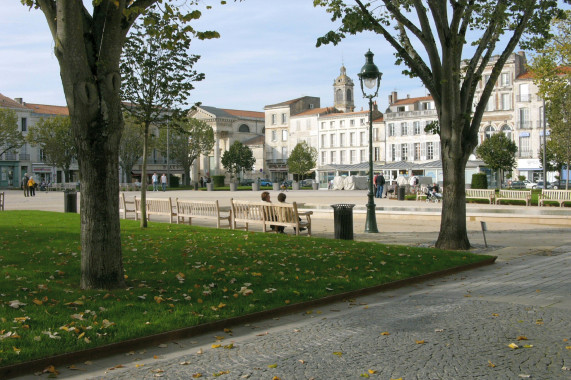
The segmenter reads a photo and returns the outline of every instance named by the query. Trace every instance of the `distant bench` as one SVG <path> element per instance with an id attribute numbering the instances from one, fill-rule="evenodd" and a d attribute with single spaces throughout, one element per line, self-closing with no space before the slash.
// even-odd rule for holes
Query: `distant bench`
<path id="1" fill-rule="evenodd" d="M 176 217 L 176 213 L 173 209 L 173 203 L 170 197 L 168 198 L 147 198 L 145 203 L 146 209 L 147 220 L 150 220 L 150 215 L 168 216 L 170 223 L 173 223 L 174 218 Z M 135 218 L 137 221 L 142 212 L 141 207 L 141 199 L 134 196 L 135 208 Z"/>
<path id="2" fill-rule="evenodd" d="M 311 236 L 311 219 L 312 211 L 302 212 L 298 211 L 296 201 L 290 204 L 286 203 L 253 202 L 249 201 L 243 201 L 231 199 L 232 229 L 245 229 L 247 232 L 250 224 L 260 225 L 265 233 L 267 231 L 278 232 L 272 227 L 290 227 L 295 229 L 295 234 L 300 236 L 301 228 L 307 229 L 308 236 Z M 245 227 L 238 227 L 236 223 L 244 223 Z"/>
<path id="3" fill-rule="evenodd" d="M 538 197 L 538 206 L 543 206 L 545 201 L 557 201 L 560 205 L 560 207 L 564 207 L 564 202 L 571 202 L 571 190 L 550 190 L 542 189 L 542 193 Z"/>
<path id="4" fill-rule="evenodd" d="M 135 219 L 137 219 L 136 214 L 135 200 L 127 200 L 125 199 L 125 195 L 124 193 L 120 193 L 119 200 L 119 209 L 120 215 L 122 214 L 124 219 L 127 219 L 128 215 L 128 213 L 133 213 Z"/>
<path id="5" fill-rule="evenodd" d="M 500 189 L 499 193 L 495 200 L 496 204 L 500 204 L 501 200 L 522 200 L 526 202 L 526 206 L 529 206 L 531 203 L 531 190 L 527 191 L 511 190 L 506 190 Z"/>
<path id="6" fill-rule="evenodd" d="M 488 200 L 491 204 L 493 204 L 495 196 L 495 189 L 466 189 L 466 198 L 469 199 L 484 199 Z"/>
<path id="7" fill-rule="evenodd" d="M 46 187 L 46 191 L 56 191 L 73 190 L 77 190 L 78 186 L 77 183 L 56 183 L 50 185 Z"/>
<path id="8" fill-rule="evenodd" d="M 193 218 L 199 218 L 215 220 L 217 224 L 217 228 L 221 228 L 221 220 L 227 220 L 229 229 L 231 226 L 231 214 L 222 216 L 220 210 L 218 200 L 212 201 L 189 201 L 177 200 L 176 204 L 177 224 L 181 222 L 184 223 L 185 218 L 188 218 L 188 224 L 191 225 Z"/>

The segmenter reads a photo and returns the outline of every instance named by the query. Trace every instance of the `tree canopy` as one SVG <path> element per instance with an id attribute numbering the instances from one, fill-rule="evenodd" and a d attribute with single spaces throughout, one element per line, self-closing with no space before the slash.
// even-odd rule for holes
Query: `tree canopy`
<path id="1" fill-rule="evenodd" d="M 25 142 L 24 136 L 22 134 L 18 129 L 18 119 L 15 111 L 8 109 L 0 108 L 0 155 L 5 154 L 3 153 L 14 151 L 20 148 Z"/>
<path id="2" fill-rule="evenodd" d="M 516 144 L 502 132 L 493 134 L 490 138 L 485 140 L 482 144 L 477 147 L 476 151 L 476 155 L 483 160 L 486 165 L 491 169 L 495 171 L 511 171 L 516 165 L 516 160 L 515 156 L 518 150 Z M 501 189 L 501 176 L 498 181 Z"/>
<path id="3" fill-rule="evenodd" d="M 135 165 L 143 155 L 143 147 L 141 143 L 143 139 L 143 131 L 140 125 L 135 123 L 127 116 L 125 119 L 125 124 L 120 143 L 120 152 L 119 150 L 120 165 L 125 175 L 126 182 L 131 182 L 131 174 L 132 170 Z"/>
<path id="4" fill-rule="evenodd" d="M 26 138 L 30 144 L 39 146 L 43 151 L 46 163 L 63 169 L 65 176 L 66 182 L 69 181 L 70 168 L 73 160 L 77 158 L 77 151 L 74 140 L 71 133 L 71 124 L 69 116 L 55 116 L 57 117 L 43 118 L 37 123 L 29 129 L 29 132 Z"/>
<path id="5" fill-rule="evenodd" d="M 288 167 L 288 171 L 293 174 L 297 174 L 297 180 L 300 180 L 302 176 L 309 173 L 311 169 L 315 167 L 317 158 L 317 150 L 313 147 L 309 146 L 304 140 L 295 146 L 290 155 L 287 161 Z"/>
<path id="6" fill-rule="evenodd" d="M 549 20 L 559 12 L 556 0 L 524 0 L 520 1 L 500 0 L 427 1 L 415 0 L 372 0 L 368 2 L 336 0 L 314 0 L 315 6 L 323 6 L 332 16 L 332 21 L 341 23 L 338 29 L 330 31 L 317 40 L 317 46 L 328 43 L 336 44 L 348 35 L 369 32 L 377 33 L 394 48 L 397 64 L 405 64 L 404 74 L 419 78 L 434 99 L 440 133 L 444 187 L 443 204 L 440 231 L 436 247 L 450 249 L 468 249 L 470 245 L 466 229 L 465 176 L 466 163 L 478 142 L 478 133 L 483 114 L 495 84 L 506 62 L 518 44 L 524 47 L 540 47 L 549 35 Z M 475 95 L 485 69 L 490 71 L 490 77 L 480 94 Z M 469 59 L 464 48 L 469 44 L 473 46 Z"/>
<path id="7" fill-rule="evenodd" d="M 251 171 L 256 161 L 250 148 L 244 145 L 239 141 L 235 141 L 231 146 L 229 150 L 224 152 L 221 161 L 222 165 L 229 173 L 232 181 L 242 170 L 247 171 Z"/>

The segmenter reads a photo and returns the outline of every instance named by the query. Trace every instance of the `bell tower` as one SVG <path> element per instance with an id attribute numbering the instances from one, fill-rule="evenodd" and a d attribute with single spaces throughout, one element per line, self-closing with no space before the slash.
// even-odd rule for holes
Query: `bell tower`
<path id="1" fill-rule="evenodd" d="M 346 68 L 342 65 L 340 70 L 340 74 L 335 80 L 333 85 L 334 89 L 334 107 L 339 110 L 346 113 L 349 112 L 353 112 L 355 108 L 354 103 L 354 84 L 352 80 L 346 74 Z"/>

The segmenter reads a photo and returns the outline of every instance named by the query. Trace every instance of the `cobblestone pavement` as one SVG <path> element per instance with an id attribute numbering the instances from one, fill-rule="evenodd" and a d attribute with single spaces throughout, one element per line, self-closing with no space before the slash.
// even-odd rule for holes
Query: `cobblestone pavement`
<path id="1" fill-rule="evenodd" d="M 91 372 L 64 371 L 60 377 L 66 378 L 121 379 L 190 379 L 201 374 L 202 378 L 243 379 L 357 379 L 366 375 L 379 379 L 571 379 L 571 246 L 565 246 L 546 255 L 529 255 L 490 266 L 356 299 L 329 305 L 293 315 L 249 325 L 232 327 L 232 333 L 222 331 L 118 356 L 88 365 L 79 364 L 75 366 Z M 225 336 L 223 342 L 217 342 L 215 336 Z M 212 344 L 222 344 L 220 348 L 212 348 Z M 518 349 L 510 348 L 510 344 L 518 345 Z M 233 349 L 224 349 L 231 344 Z"/>

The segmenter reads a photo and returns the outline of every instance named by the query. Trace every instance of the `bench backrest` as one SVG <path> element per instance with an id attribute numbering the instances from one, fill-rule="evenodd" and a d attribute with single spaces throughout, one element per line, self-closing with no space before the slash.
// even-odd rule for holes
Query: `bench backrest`
<path id="1" fill-rule="evenodd" d="M 517 197 L 521 198 L 525 198 L 529 196 L 531 196 L 531 190 L 527 191 L 511 190 L 505 190 L 501 189 L 499 192 L 499 197 L 506 198 L 517 198 Z"/>
<path id="2" fill-rule="evenodd" d="M 240 201 L 231 199 L 231 205 L 232 219 L 235 221 L 262 222 L 262 224 L 265 220 L 263 207 L 265 202 Z"/>
<path id="3" fill-rule="evenodd" d="M 4 192 L 0 192 L 0 210 L 4 210 L 5 194 Z"/>
<path id="4" fill-rule="evenodd" d="M 487 196 L 494 195 L 495 193 L 495 189 L 466 189 L 466 195 L 481 196 Z"/>
<path id="5" fill-rule="evenodd" d="M 220 214 L 220 212 L 218 200 L 212 201 L 190 201 L 176 200 L 177 214 L 180 216 L 207 216 L 218 217 Z"/>
<path id="6" fill-rule="evenodd" d="M 543 198 L 547 199 L 560 200 L 571 200 L 571 190 L 554 190 L 542 189 L 542 194 Z"/>

